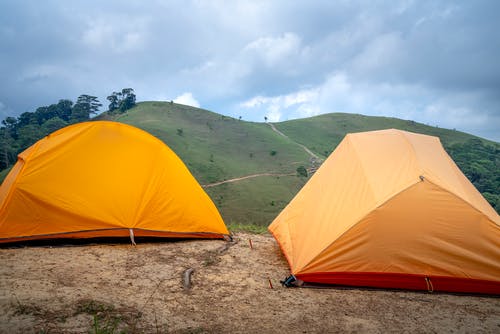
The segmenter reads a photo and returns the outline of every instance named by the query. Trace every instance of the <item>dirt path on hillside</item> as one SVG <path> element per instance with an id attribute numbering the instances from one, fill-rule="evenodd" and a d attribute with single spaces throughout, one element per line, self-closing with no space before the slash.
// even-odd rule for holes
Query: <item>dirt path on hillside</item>
<path id="1" fill-rule="evenodd" d="M 125 244 L 106 244 L 69 247 L 32 247 L 12 249 L 0 249 L 0 333 L 87 333 L 95 326 L 102 329 L 107 326 L 130 333 L 388 333 L 500 333 L 500 298 L 401 291 L 331 288 L 327 289 L 289 289 L 281 287 L 278 281 L 289 274 L 288 266 L 272 236 L 237 233 L 230 247 L 222 240 L 192 240 L 155 243 L 140 243 L 135 247 Z M 183 272 L 193 267 L 192 288 L 185 291 L 182 282 Z"/>
<path id="2" fill-rule="evenodd" d="M 217 182 L 209 184 L 202 185 L 203 188 L 208 188 L 220 185 L 227 183 L 237 182 L 243 180 L 257 177 L 268 176 L 282 177 L 283 176 L 293 176 L 297 173 L 284 173 L 286 174 L 278 173 L 268 172 L 266 173 L 262 173 L 247 175 L 239 177 Z M 294 143 L 304 149 L 311 157 L 311 167 L 308 168 L 308 173 L 313 173 L 316 171 L 318 163 L 322 163 L 322 159 L 320 158 L 313 152 L 305 146 L 299 143 L 295 142 Z M 271 123 L 267 123 L 272 129 L 274 131 L 280 135 L 291 140 L 290 138 L 280 131 Z"/>
<path id="3" fill-rule="evenodd" d="M 322 160 L 321 158 L 304 145 L 301 144 L 294 141 L 286 135 L 277 129 L 273 123 L 266 123 L 269 124 L 273 131 L 286 138 L 289 139 L 306 151 L 311 157 L 316 159 L 318 160 Z"/>
<path id="4" fill-rule="evenodd" d="M 289 176 L 294 176 L 297 174 L 295 173 L 288 173 L 284 174 L 276 173 L 258 173 L 260 174 L 256 174 L 248 175 L 244 176 L 226 180 L 209 184 L 202 185 L 203 188 L 208 188 L 216 186 L 227 183 L 235 182 L 247 179 L 264 176 L 272 176 L 276 177 Z"/>

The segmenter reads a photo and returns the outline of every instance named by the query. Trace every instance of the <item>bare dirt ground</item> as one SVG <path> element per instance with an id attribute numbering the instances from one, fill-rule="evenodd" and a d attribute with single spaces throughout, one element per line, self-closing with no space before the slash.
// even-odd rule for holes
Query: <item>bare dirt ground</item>
<path id="1" fill-rule="evenodd" d="M 31 247 L 8 249 L 0 248 L 0 333 L 88 333 L 98 329 L 102 332 L 153 333 L 365 333 L 500 333 L 500 298 L 493 297 L 400 291 L 332 288 L 327 289 L 293 288 L 282 288 L 278 281 L 288 275 L 288 266 L 272 236 L 238 233 L 235 237 L 236 242 L 229 248 L 225 248 L 226 242 L 217 240 L 192 240 L 156 243 L 139 243 L 136 247 L 126 244 L 106 244 L 66 247 Z M 189 268 L 194 268 L 191 290 L 183 287 L 183 272 Z"/>

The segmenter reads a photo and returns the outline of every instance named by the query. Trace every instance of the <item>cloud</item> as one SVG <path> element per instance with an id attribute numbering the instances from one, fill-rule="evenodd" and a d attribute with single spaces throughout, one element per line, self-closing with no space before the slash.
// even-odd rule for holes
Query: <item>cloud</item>
<path id="1" fill-rule="evenodd" d="M 354 70 L 365 75 L 370 72 L 385 71 L 389 68 L 395 66 L 395 62 L 397 62 L 405 55 L 403 55 L 405 48 L 401 39 L 400 33 L 394 32 L 390 32 L 375 37 L 366 44 L 351 62 L 351 65 Z"/>
<path id="2" fill-rule="evenodd" d="M 397 84 L 377 84 L 357 82 L 346 73 L 339 72 L 330 74 L 325 81 L 319 85 L 278 96 L 256 96 L 241 103 L 241 107 L 256 115 L 263 115 L 273 122 L 313 116 L 330 112 L 341 112 L 356 113 L 373 116 L 385 116 L 418 121 L 425 124 L 453 129 L 473 133 L 482 128 L 485 136 L 494 139 L 497 135 L 500 116 L 499 112 L 491 112 L 489 106 L 481 103 L 483 95 L 475 93 L 461 93 L 446 91 L 437 92 L 429 89 L 424 86 Z"/>
<path id="3" fill-rule="evenodd" d="M 0 52 L 0 100 L 14 115 L 56 102 L 61 98 L 75 99 L 80 94 L 98 95 L 102 103 L 111 92 L 127 87 L 135 88 L 138 101 L 163 97 L 182 96 L 185 91 L 203 102 L 204 108 L 261 122 L 265 116 L 273 120 L 283 120 L 337 111 L 423 120 L 432 124 L 438 122 L 500 140 L 500 134 L 492 135 L 491 125 L 500 115 L 500 42 L 496 37 L 500 24 L 493 13 L 500 12 L 500 3 L 495 1 L 396 1 L 382 0 L 375 3 L 363 1 L 231 1 L 107 1 L 89 0 L 85 2 L 71 1 L 0 1 L 0 44 L 5 52 Z M 472 118 L 469 123 L 459 120 L 465 117 Z"/>
<path id="4" fill-rule="evenodd" d="M 265 65 L 270 67 L 273 66 L 278 65 L 283 62 L 287 62 L 290 56 L 295 56 L 300 50 L 300 38 L 293 33 L 287 32 L 278 37 L 261 37 L 251 42 L 245 46 L 243 52 L 253 55 L 263 61 Z"/>
<path id="5" fill-rule="evenodd" d="M 200 103 L 195 99 L 191 92 L 186 92 L 176 97 L 173 101 L 173 102 L 181 104 L 187 105 L 198 108 L 200 107 Z"/>
<path id="6" fill-rule="evenodd" d="M 308 108 L 318 97 L 318 89 L 306 89 L 284 95 L 270 97 L 262 96 L 256 96 L 240 104 L 240 108 L 260 110 L 269 121 L 274 122 L 278 122 L 282 120 L 282 115 L 285 113 L 289 114 L 291 112 L 311 113 L 310 116 L 315 113 Z"/>
<path id="7" fill-rule="evenodd" d="M 9 116 L 12 112 L 12 110 L 11 110 L 5 106 L 5 104 L 0 101 L 0 116 L 2 119 L 2 120 Z"/>
<path id="8" fill-rule="evenodd" d="M 87 27 L 82 33 L 81 39 L 84 44 L 90 48 L 110 51 L 116 53 L 122 53 L 139 50 L 144 46 L 146 25 L 147 20 L 140 18 L 112 17 L 93 19 L 87 22 Z"/>

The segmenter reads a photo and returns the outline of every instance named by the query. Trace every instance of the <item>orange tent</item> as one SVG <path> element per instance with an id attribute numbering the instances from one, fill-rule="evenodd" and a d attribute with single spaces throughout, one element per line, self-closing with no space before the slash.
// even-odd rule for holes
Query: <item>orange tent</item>
<path id="1" fill-rule="evenodd" d="M 307 282 L 360 286 L 500 294 L 500 217 L 462 173 L 443 149 L 438 138 L 393 129 L 352 134 L 349 133 L 303 188 L 268 228 L 278 242 L 289 263 L 292 273 L 297 279 Z"/>
<path id="2" fill-rule="evenodd" d="M 128 125 L 112 122 L 101 121 L 76 124 L 57 131 L 42 139 L 20 154 L 16 163 L 0 188 L 0 243 L 32 239 L 111 237 L 120 236 L 137 236 L 221 238 L 229 233 L 216 207 L 175 153 L 162 142 L 148 133 Z"/>

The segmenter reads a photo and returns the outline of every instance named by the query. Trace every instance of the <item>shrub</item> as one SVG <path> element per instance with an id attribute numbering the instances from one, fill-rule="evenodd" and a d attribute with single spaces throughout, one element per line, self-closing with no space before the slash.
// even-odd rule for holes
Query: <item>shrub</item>
<path id="1" fill-rule="evenodd" d="M 296 169 L 298 176 L 308 177 L 308 173 L 305 167 L 301 165 L 302 166 L 300 166 Z"/>

